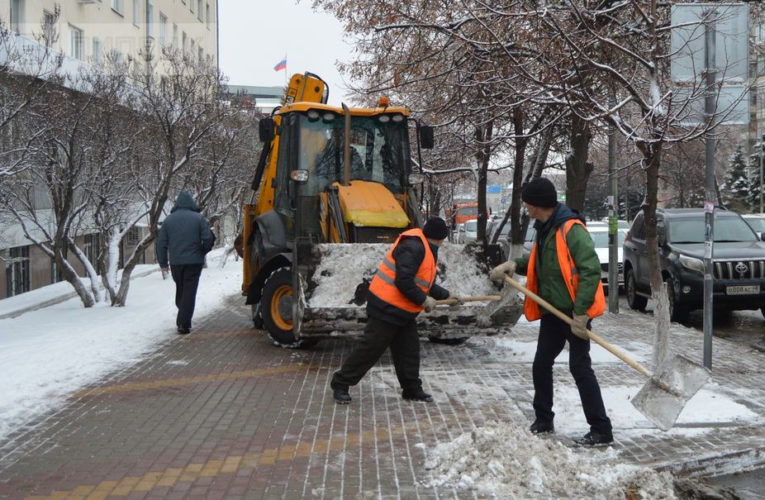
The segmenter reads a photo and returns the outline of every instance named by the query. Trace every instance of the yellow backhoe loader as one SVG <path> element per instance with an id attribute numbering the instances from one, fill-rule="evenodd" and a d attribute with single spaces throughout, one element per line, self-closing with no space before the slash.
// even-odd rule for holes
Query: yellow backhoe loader
<path id="1" fill-rule="evenodd" d="M 242 291 L 252 309 L 252 318 L 256 327 L 265 329 L 276 344 L 288 347 L 301 347 L 313 344 L 321 338 L 361 333 L 366 317 L 364 305 L 367 286 L 389 246 L 403 230 L 424 225 L 414 187 L 423 181 L 413 172 L 410 154 L 410 125 L 418 151 L 433 147 L 433 130 L 411 119 L 408 108 L 391 106 L 383 98 L 376 108 L 365 109 L 327 106 L 328 86 L 319 76 L 307 73 L 292 75 L 283 104 L 259 124 L 260 138 L 264 145 L 252 185 L 254 192 L 252 203 L 244 205 L 244 228 L 241 236 L 243 260 Z M 479 331 L 494 333 L 501 326 L 512 326 L 522 311 L 522 302 L 517 294 L 505 292 L 498 301 L 437 308 L 432 313 L 420 315 L 421 332 L 432 339 L 457 342 Z M 438 282 L 457 295 L 483 295 L 499 293 L 488 277 L 489 268 L 479 247 L 445 244 L 438 253 Z"/>

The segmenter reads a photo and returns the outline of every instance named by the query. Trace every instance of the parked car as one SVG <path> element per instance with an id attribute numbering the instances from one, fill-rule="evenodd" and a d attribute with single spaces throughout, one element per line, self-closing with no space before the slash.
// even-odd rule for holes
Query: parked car
<path id="1" fill-rule="evenodd" d="M 764 233 L 765 235 L 765 214 L 746 214 L 742 216 L 744 219 L 761 238 Z"/>
<path id="2" fill-rule="evenodd" d="M 713 269 L 714 273 L 713 302 L 716 309 L 726 311 L 752 309 L 759 309 L 765 317 L 765 244 L 739 214 L 718 208 L 715 212 Z M 657 209 L 657 227 L 661 273 L 667 284 L 671 321 L 683 321 L 691 310 L 703 308 L 703 290 L 705 223 L 703 209 Z M 639 212 L 632 224 L 623 245 L 624 272 L 627 301 L 631 309 L 643 310 L 651 293 L 648 251 L 646 243 L 644 214 Z"/>
<path id="3" fill-rule="evenodd" d="M 596 252 L 600 261 L 602 271 L 601 277 L 604 287 L 608 287 L 609 261 L 609 229 L 607 225 L 601 224 L 590 225 L 588 222 L 587 227 L 594 244 Z M 622 288 L 624 284 L 623 263 L 623 257 L 622 245 L 628 230 L 620 228 L 617 231 L 617 251 L 618 273 L 618 286 Z"/>
<path id="4" fill-rule="evenodd" d="M 457 243 L 461 243 L 461 236 L 464 232 L 464 223 L 459 223 L 461 224 L 456 224 L 452 233 L 452 242 Z"/>
<path id="5" fill-rule="evenodd" d="M 474 219 L 475 220 L 470 220 L 464 223 L 464 229 L 461 243 L 467 244 L 476 240 L 477 238 L 477 227 L 478 221 Z"/>
<path id="6" fill-rule="evenodd" d="M 497 244 L 499 245 L 502 259 L 506 261 L 510 253 L 510 243 L 509 238 L 511 226 L 509 219 L 506 224 L 502 228 L 500 233 L 497 238 Z M 489 234 L 489 242 L 494 236 L 494 234 L 499 226 L 500 221 L 496 221 L 493 226 L 490 233 L 487 229 L 487 234 Z"/>

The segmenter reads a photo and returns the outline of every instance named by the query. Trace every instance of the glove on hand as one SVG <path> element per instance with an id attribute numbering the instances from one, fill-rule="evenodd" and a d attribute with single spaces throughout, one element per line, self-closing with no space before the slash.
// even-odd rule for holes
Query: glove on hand
<path id="1" fill-rule="evenodd" d="M 590 318 L 585 314 L 581 315 L 573 314 L 573 321 L 571 325 L 571 332 L 575 335 L 585 340 L 590 339 L 586 331 L 588 322 Z"/>
<path id="2" fill-rule="evenodd" d="M 495 282 L 503 282 L 505 277 L 505 276 L 512 277 L 514 274 L 516 268 L 516 264 L 514 261 L 510 260 L 493 268 L 490 274 L 491 280 Z"/>
<path id="3" fill-rule="evenodd" d="M 435 307 L 437 302 L 433 297 L 427 296 L 423 304 L 424 310 L 427 312 L 431 312 Z"/>
<path id="4" fill-rule="evenodd" d="M 452 300 L 456 301 L 449 305 L 451 306 L 450 307 L 461 305 L 463 304 L 463 300 L 461 297 L 454 295 L 450 293 L 447 299 L 448 300 Z"/>

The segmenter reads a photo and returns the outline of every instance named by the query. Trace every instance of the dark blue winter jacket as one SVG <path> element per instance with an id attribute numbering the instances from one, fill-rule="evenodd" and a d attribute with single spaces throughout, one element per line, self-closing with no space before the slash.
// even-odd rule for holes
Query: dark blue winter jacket
<path id="1" fill-rule="evenodd" d="M 178 196 L 170 215 L 166 217 L 159 230 L 156 246 L 156 257 L 160 267 L 168 267 L 168 255 L 169 253 L 169 265 L 203 264 L 205 254 L 211 250 L 215 241 L 215 237 L 211 231 L 208 223 L 190 194 L 186 190 L 182 190 Z"/>

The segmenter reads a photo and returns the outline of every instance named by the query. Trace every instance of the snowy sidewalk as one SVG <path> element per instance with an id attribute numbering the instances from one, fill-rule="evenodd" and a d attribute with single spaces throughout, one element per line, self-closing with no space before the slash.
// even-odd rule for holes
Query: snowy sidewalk
<path id="1" fill-rule="evenodd" d="M 562 494 L 592 498 L 617 498 L 633 486 L 647 495 L 670 494 L 671 480 L 650 468 L 703 475 L 763 465 L 765 453 L 765 357 L 758 351 L 715 338 L 713 380 L 689 402 L 672 431 L 660 432 L 628 403 L 645 381 L 640 374 L 595 345 L 592 354 L 617 441 L 610 448 L 597 450 L 573 449 L 570 441 L 587 431 L 564 351 L 555 367 L 556 435 L 534 438 L 525 431 L 533 418 L 531 371 L 537 324 L 520 323 L 505 335 L 474 338 L 456 347 L 423 342 L 422 379 L 437 401 L 429 405 L 402 401 L 388 355 L 350 392 L 354 399 L 348 407 L 333 404 L 328 381 L 354 344 L 340 340 L 324 341 L 308 351 L 289 351 L 272 346 L 264 335 L 251 329 L 249 310 L 239 295 L 239 262 L 230 262 L 222 270 L 213 260 L 203 274 L 193 334 L 181 337 L 173 332 L 172 282 L 154 273 L 135 281 L 126 308 L 98 307 L 85 312 L 74 300 L 0 321 L 0 358 L 6 376 L 0 379 L 0 496 L 173 498 L 194 495 L 209 498 L 327 498 L 554 497 Z M 652 316 L 624 311 L 595 321 L 593 330 L 651 368 Z M 673 349 L 700 363 L 703 337 L 693 330 L 673 324 Z"/>

